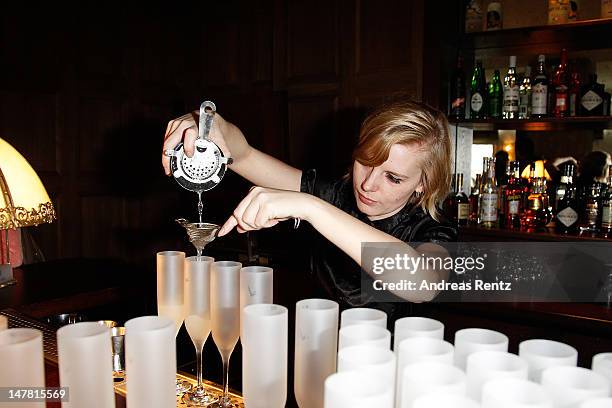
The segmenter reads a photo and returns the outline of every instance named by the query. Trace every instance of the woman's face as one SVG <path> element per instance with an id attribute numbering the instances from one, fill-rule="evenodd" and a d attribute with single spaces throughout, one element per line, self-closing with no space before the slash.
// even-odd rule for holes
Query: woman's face
<path id="1" fill-rule="evenodd" d="M 378 167 L 367 167 L 355 161 L 353 167 L 353 189 L 358 209 L 372 220 L 382 219 L 393 215 L 403 208 L 415 191 L 422 192 L 421 177 L 418 157 L 422 154 L 417 145 L 396 144 L 391 147 L 388 159 Z"/>

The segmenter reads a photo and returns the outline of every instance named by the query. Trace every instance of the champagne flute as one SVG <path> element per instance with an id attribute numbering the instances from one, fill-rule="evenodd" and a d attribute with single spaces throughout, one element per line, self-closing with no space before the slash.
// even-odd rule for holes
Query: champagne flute
<path id="1" fill-rule="evenodd" d="M 211 274 L 211 308 L 212 336 L 221 356 L 223 364 L 223 396 L 212 406 L 216 408 L 228 408 L 235 407 L 231 402 L 228 395 L 228 373 L 230 356 L 238 340 L 240 332 L 240 275 L 241 263 L 229 261 L 220 261 L 212 263 Z"/>
<path id="2" fill-rule="evenodd" d="M 157 297 L 158 315 L 170 318 L 175 322 L 175 337 L 177 336 L 184 319 L 184 269 L 185 253 L 180 251 L 165 251 L 157 253 Z M 192 386 L 187 382 L 176 379 L 176 388 L 177 396 L 189 390 Z"/>
<path id="3" fill-rule="evenodd" d="M 210 300 L 210 271 L 211 265 L 214 261 L 214 258 L 202 256 L 193 256 L 185 259 L 185 326 L 196 350 L 197 380 L 197 385 L 195 389 L 184 395 L 183 400 L 188 406 L 208 406 L 217 400 L 206 391 L 203 386 L 202 369 L 202 353 L 204 345 L 211 331 Z"/>

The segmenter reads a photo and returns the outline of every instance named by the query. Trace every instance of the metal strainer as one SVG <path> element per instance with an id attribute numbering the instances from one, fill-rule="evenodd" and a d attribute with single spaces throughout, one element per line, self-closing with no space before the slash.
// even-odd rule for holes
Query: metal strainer
<path id="1" fill-rule="evenodd" d="M 186 155 L 182 141 L 177 145 L 171 155 L 170 162 L 171 169 L 173 176 L 181 187 L 191 191 L 198 192 L 208 191 L 219 184 L 227 169 L 227 165 L 231 164 L 232 158 L 226 158 L 220 148 L 212 141 L 208 139 L 216 109 L 215 103 L 208 101 L 204 101 L 200 107 L 199 128 L 198 137 L 195 142 L 194 154 L 191 158 Z"/>

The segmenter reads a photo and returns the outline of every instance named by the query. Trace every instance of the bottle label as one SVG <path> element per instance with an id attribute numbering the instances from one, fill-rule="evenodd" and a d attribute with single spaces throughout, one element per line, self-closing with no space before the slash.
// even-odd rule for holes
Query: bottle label
<path id="1" fill-rule="evenodd" d="M 545 115 L 547 112 L 547 85 L 541 84 L 535 84 L 532 89 L 532 113 L 538 115 Z"/>
<path id="2" fill-rule="evenodd" d="M 575 224 L 578 220 L 578 215 L 576 211 L 570 207 L 566 207 L 566 208 L 557 213 L 557 218 L 559 222 L 560 222 L 567 227 L 570 227 Z"/>
<path id="3" fill-rule="evenodd" d="M 561 85 L 556 87 L 555 98 L 555 104 L 558 109 L 563 110 L 567 110 L 569 105 L 568 100 L 567 86 L 563 85 Z"/>
<path id="4" fill-rule="evenodd" d="M 483 99 L 480 93 L 476 92 L 471 98 L 471 107 L 472 111 L 476 112 L 480 112 L 482 108 L 483 104 Z"/>
<path id="5" fill-rule="evenodd" d="M 528 114 L 529 102 L 529 93 L 525 92 L 519 96 L 519 113 L 523 116 L 521 117 L 526 118 Z"/>
<path id="6" fill-rule="evenodd" d="M 585 213 L 586 217 L 585 217 L 589 225 L 595 225 L 597 224 L 598 216 L 598 210 L 597 203 L 588 203 L 586 204 Z"/>
<path id="7" fill-rule="evenodd" d="M 497 221 L 497 209 L 498 195 L 495 193 L 481 193 L 481 220 L 484 222 L 493 222 Z"/>
<path id="8" fill-rule="evenodd" d="M 458 206 L 458 211 L 457 216 L 458 214 L 458 220 L 464 220 L 468 219 L 469 215 L 469 204 L 467 203 L 459 203 Z"/>
<path id="9" fill-rule="evenodd" d="M 602 227 L 607 228 L 611 228 L 612 226 L 612 202 L 609 202 L 605 204 L 602 210 Z"/>
<path id="10" fill-rule="evenodd" d="M 504 94 L 503 98 L 504 104 L 504 112 L 518 112 L 519 100 L 519 86 L 514 86 L 512 87 L 504 87 Z"/>
<path id="11" fill-rule="evenodd" d="M 509 215 L 518 215 L 520 210 L 520 200 L 514 197 L 510 197 L 509 199 L 508 206 Z"/>
<path id="12" fill-rule="evenodd" d="M 587 111 L 591 111 L 601 104 L 603 100 L 598 94 L 591 90 L 590 90 L 582 96 L 581 100 L 581 104 Z"/>

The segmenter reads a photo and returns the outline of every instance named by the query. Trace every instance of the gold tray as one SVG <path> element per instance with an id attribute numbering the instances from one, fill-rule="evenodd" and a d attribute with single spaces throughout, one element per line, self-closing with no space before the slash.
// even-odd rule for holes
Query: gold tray
<path id="1" fill-rule="evenodd" d="M 217 397 L 222 395 L 222 386 L 210 381 L 204 380 L 204 383 L 206 390 Z M 244 408 L 244 404 L 242 396 L 239 394 L 230 390 L 229 395 L 231 402 L 238 408 Z M 186 381 L 194 387 L 197 385 L 197 380 L 193 376 L 177 373 L 177 380 Z M 121 396 L 126 397 L 126 382 L 122 381 L 114 384 L 115 392 Z M 185 408 L 189 406 L 182 402 L 182 395 L 177 397 L 177 408 Z"/>

